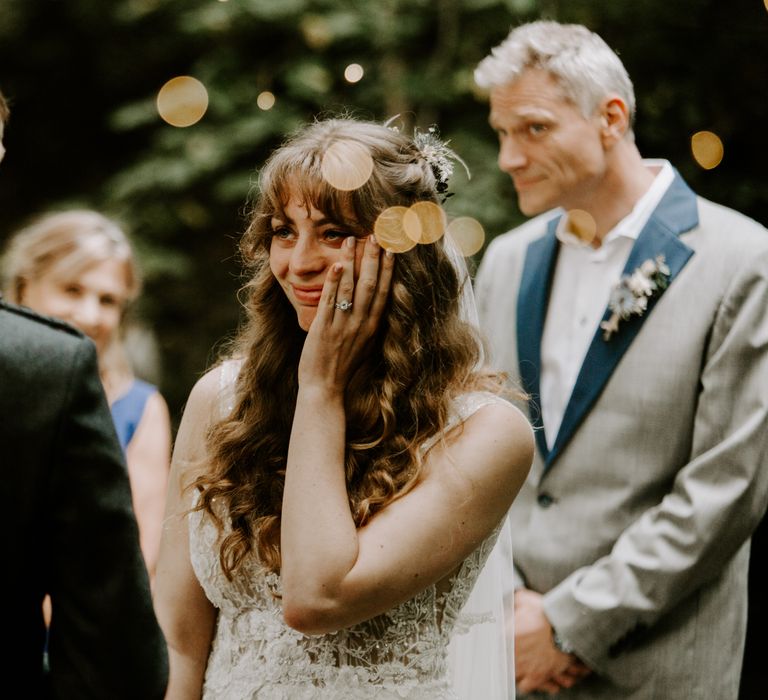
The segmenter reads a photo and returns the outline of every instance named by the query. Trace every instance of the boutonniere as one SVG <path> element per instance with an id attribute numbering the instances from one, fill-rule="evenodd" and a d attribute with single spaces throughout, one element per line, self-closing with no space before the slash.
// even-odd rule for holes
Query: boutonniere
<path id="1" fill-rule="evenodd" d="M 646 260 L 630 275 L 623 275 L 618 283 L 613 289 L 609 299 L 608 308 L 612 313 L 609 319 L 601 322 L 600 327 L 603 331 L 603 340 L 608 341 L 614 333 L 618 332 L 620 321 L 627 320 L 633 315 L 642 316 L 647 308 L 649 299 L 660 294 L 667 287 L 670 271 L 662 254 L 653 259 Z"/>

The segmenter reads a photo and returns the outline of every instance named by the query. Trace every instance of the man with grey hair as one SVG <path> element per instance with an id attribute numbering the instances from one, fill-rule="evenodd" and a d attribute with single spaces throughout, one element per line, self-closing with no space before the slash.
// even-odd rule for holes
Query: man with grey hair
<path id="1" fill-rule="evenodd" d="M 768 232 L 755 221 L 695 195 L 668 161 L 643 159 L 633 142 L 634 88 L 619 58 L 600 37 L 582 26 L 540 21 L 517 27 L 476 69 L 476 82 L 490 92 L 490 124 L 499 136 L 499 167 L 513 178 L 521 211 L 533 219 L 491 242 L 475 279 L 482 325 L 490 340 L 493 361 L 524 388 L 538 440 L 533 469 L 508 516 L 514 544 L 515 679 L 520 694 L 556 693 L 567 698 L 652 700 L 737 697 L 745 631 L 749 540 L 766 508 L 768 422 Z"/>

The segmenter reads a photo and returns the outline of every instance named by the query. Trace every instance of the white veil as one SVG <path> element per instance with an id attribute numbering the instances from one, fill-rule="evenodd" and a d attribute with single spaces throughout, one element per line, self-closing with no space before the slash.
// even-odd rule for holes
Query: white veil
<path id="1" fill-rule="evenodd" d="M 512 611 L 504 609 L 505 593 L 512 588 L 513 574 L 511 534 L 506 518 L 501 526 L 498 538 L 461 613 L 449 646 L 448 663 L 454 689 L 460 700 L 513 700 L 515 696 Z M 480 326 L 472 284 L 465 260 L 458 247 L 446 232 L 445 245 L 462 282 L 461 316 L 476 327 Z"/>

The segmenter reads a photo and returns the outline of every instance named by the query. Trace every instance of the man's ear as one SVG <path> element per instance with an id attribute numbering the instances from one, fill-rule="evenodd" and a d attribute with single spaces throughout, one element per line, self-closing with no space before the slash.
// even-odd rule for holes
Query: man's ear
<path id="1" fill-rule="evenodd" d="M 611 95 L 603 99 L 598 109 L 601 131 L 601 135 L 604 145 L 608 147 L 623 139 L 629 129 L 629 111 L 626 103 L 622 98 L 617 95 Z"/>

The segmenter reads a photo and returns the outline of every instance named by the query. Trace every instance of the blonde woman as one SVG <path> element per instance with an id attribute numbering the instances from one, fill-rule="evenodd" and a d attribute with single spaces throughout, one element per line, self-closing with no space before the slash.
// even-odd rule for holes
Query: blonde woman
<path id="1" fill-rule="evenodd" d="M 90 337 L 96 345 L 102 381 L 127 463 L 134 507 L 139 526 L 141 549 L 152 581 L 156 568 L 170 463 L 171 429 L 167 404 L 156 387 L 135 377 L 123 347 L 121 333 L 126 310 L 139 294 L 140 281 L 132 248 L 122 229 L 114 222 L 93 210 L 70 210 L 46 215 L 12 236 L 2 261 L 4 295 L 9 301 L 70 323 Z"/>
<path id="2" fill-rule="evenodd" d="M 246 307 L 250 315 L 232 358 L 200 379 L 188 401 L 174 453 L 168 511 L 157 574 L 155 606 L 170 648 L 171 677 L 167 698 L 417 699 L 457 698 L 448 659 L 449 640 L 460 629 L 480 621 L 462 618 L 462 610 L 494 545 L 506 513 L 531 466 L 533 433 L 524 415 L 498 395 L 501 384 L 482 367 L 482 346 L 474 328 L 461 314 L 466 279 L 444 238 L 397 254 L 384 250 L 373 234 L 376 218 L 388 207 L 438 201 L 447 169 L 432 157 L 439 151 L 384 125 L 341 118 L 309 124 L 273 154 L 261 173 L 259 198 L 241 247 L 249 272 Z M 324 179 L 323 157 L 337 147 L 370 156 L 371 176 L 357 190 L 337 189 Z M 476 687 L 473 697 L 508 698 Z"/>

